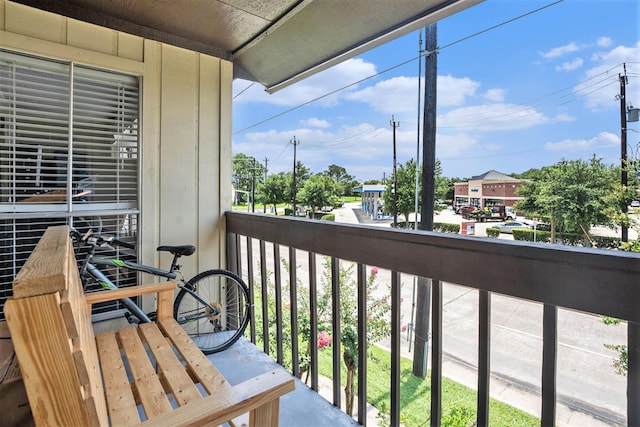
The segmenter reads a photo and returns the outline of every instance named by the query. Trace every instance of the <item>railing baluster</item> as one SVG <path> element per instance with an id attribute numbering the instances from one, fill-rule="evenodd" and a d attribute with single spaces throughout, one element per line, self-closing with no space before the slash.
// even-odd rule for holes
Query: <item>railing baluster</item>
<path id="1" fill-rule="evenodd" d="M 235 272 L 239 275 L 241 276 L 242 274 L 242 251 L 240 250 L 241 246 L 241 236 L 236 234 L 235 237 L 235 246 L 234 251 L 236 254 L 236 260 L 235 264 L 236 268 Z"/>
<path id="2" fill-rule="evenodd" d="M 543 349 L 542 372 L 542 403 L 541 426 L 556 425 L 556 372 L 557 350 L 557 306 L 549 304 L 544 304 L 543 315 Z"/>
<path id="3" fill-rule="evenodd" d="M 233 234 L 229 234 L 226 240 L 227 262 L 226 268 L 237 273 L 238 269 L 238 256 L 239 256 L 237 248 L 237 235 Z"/>
<path id="4" fill-rule="evenodd" d="M 367 284 L 366 265 L 362 264 L 357 264 L 357 284 L 358 288 L 357 297 L 358 302 L 357 306 L 358 314 L 358 405 L 358 423 L 365 427 L 367 423 L 367 352 L 368 341 L 367 338 Z"/>
<path id="5" fill-rule="evenodd" d="M 630 321 L 628 323 L 628 335 L 627 339 L 628 343 L 628 362 L 627 385 L 627 425 L 632 426 L 640 426 L 640 324 Z"/>
<path id="6" fill-rule="evenodd" d="M 292 247 L 289 247 L 289 276 L 290 306 L 291 340 L 292 374 L 298 378 L 300 374 L 299 363 L 298 338 L 298 327 L 297 286 L 297 272 L 296 249 Z"/>
<path id="7" fill-rule="evenodd" d="M 333 335 L 332 339 L 333 359 L 333 404 L 337 407 L 341 407 L 341 371 L 340 369 L 342 358 L 340 351 L 341 345 L 340 298 L 340 279 L 339 260 L 333 256 L 331 259 L 332 305 L 332 329 Z"/>
<path id="8" fill-rule="evenodd" d="M 400 426 L 400 361 L 401 357 L 400 348 L 400 335 L 401 331 L 400 320 L 400 301 L 401 297 L 400 280 L 400 273 L 393 271 L 391 274 L 391 363 L 391 382 L 390 386 L 391 392 L 391 426 Z"/>
<path id="9" fill-rule="evenodd" d="M 252 245 L 253 239 L 247 235 L 246 240 L 247 250 L 246 248 L 247 256 L 247 284 L 249 288 L 250 308 L 250 326 L 249 324 L 250 332 L 250 336 L 251 342 L 256 343 L 255 309 L 255 286 L 253 274 L 254 274 L 253 267 L 253 249 Z"/>
<path id="10" fill-rule="evenodd" d="M 432 280 L 432 341 L 432 360 L 431 383 L 431 406 L 430 423 L 432 427 L 436 427 L 440 426 L 442 411 L 441 407 L 442 399 L 442 282 L 439 280 Z"/>
<path id="11" fill-rule="evenodd" d="M 269 304 L 268 299 L 267 273 L 266 256 L 266 244 L 264 240 L 260 240 L 260 258 L 261 280 L 262 306 L 262 318 L 263 350 L 266 354 L 270 354 L 269 341 L 269 333 L 268 308 Z"/>
<path id="12" fill-rule="evenodd" d="M 481 426 L 485 426 L 489 425 L 490 376 L 490 346 L 491 335 L 490 331 L 491 327 L 491 296 L 489 292 L 485 290 L 479 290 L 479 317 L 478 336 L 479 340 L 478 357 L 478 384 L 477 407 L 477 425 Z"/>
<path id="13" fill-rule="evenodd" d="M 318 340 L 317 295 L 317 284 L 316 261 L 316 254 L 310 251 L 308 255 L 309 273 L 309 298 L 310 320 L 310 364 L 309 368 L 311 375 L 311 388 L 317 392 L 319 389 L 319 383 L 318 379 L 319 375 L 318 368 L 318 348 L 317 344 Z"/>
<path id="14" fill-rule="evenodd" d="M 274 242 L 273 247 L 274 269 L 275 295 L 275 302 L 276 308 L 275 312 L 276 318 L 276 359 L 279 364 L 282 365 L 284 360 L 283 353 L 283 331 L 282 308 L 282 280 L 281 273 L 280 252 L 280 248 L 278 244 Z"/>

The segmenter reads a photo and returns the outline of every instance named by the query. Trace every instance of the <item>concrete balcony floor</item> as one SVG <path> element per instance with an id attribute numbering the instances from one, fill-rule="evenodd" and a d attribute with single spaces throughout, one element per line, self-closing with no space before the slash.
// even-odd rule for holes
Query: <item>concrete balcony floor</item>
<path id="1" fill-rule="evenodd" d="M 359 426 L 357 422 L 299 380 L 296 378 L 296 386 L 294 391 L 283 396 L 280 402 L 280 425 L 284 427 L 311 426 L 324 427 Z M 242 338 L 226 351 L 208 356 L 211 361 L 230 383 L 236 384 L 268 371 L 275 370 L 285 370 L 282 366 L 278 365 L 275 361 L 250 342 Z M 234 420 L 238 427 L 248 424 L 248 415 Z"/>

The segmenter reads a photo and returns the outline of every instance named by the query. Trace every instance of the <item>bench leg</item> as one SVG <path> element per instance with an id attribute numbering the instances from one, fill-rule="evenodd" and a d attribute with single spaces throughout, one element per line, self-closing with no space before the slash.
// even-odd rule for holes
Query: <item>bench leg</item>
<path id="1" fill-rule="evenodd" d="M 249 427 L 259 427 L 266 426 L 277 427 L 279 420 L 279 399 L 275 399 L 257 408 L 250 412 L 249 423 Z"/>

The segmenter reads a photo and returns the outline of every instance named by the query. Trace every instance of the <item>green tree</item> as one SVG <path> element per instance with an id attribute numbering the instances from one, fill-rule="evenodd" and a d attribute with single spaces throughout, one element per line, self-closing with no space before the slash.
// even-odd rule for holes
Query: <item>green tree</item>
<path id="1" fill-rule="evenodd" d="M 337 195 L 337 187 L 335 181 L 331 177 L 321 174 L 317 174 L 310 177 L 306 182 L 298 195 L 298 199 L 305 205 L 309 207 L 314 211 L 320 210 L 325 206 L 333 206 Z"/>
<path id="2" fill-rule="evenodd" d="M 358 364 L 358 339 L 357 328 L 358 324 L 357 295 L 357 283 L 354 279 L 354 263 L 345 268 L 341 263 L 339 267 L 340 299 L 340 333 L 343 357 L 347 373 L 345 388 L 346 404 L 345 411 L 348 415 L 352 415 L 355 392 L 355 380 Z M 391 305 L 386 297 L 380 299 L 375 297 L 378 286 L 375 280 L 378 273 L 377 267 L 372 267 L 367 278 L 367 291 L 366 295 L 368 320 L 367 325 L 367 344 L 373 344 L 390 335 L 391 328 L 390 313 Z M 332 307 L 332 298 L 331 259 L 327 256 L 324 263 L 320 294 L 318 298 L 318 315 L 320 323 L 330 335 L 334 335 L 331 329 Z"/>
<path id="3" fill-rule="evenodd" d="M 265 170 L 264 166 L 253 157 L 241 153 L 237 153 L 233 157 L 232 184 L 235 190 L 240 190 L 248 192 L 252 192 L 254 190 L 264 181 L 264 176 Z"/>
<path id="4" fill-rule="evenodd" d="M 543 169 L 539 180 L 533 181 L 525 181 L 519 192 L 525 199 L 517 203 L 517 209 L 524 211 L 527 215 L 537 215 L 550 218 L 557 228 L 569 233 L 585 233 L 594 225 L 612 225 L 611 216 L 607 214 L 607 196 L 615 190 L 619 175 L 619 168 L 603 164 L 601 160 L 594 156 L 589 161 L 577 160 L 560 162 L 554 166 Z"/>
<path id="5" fill-rule="evenodd" d="M 300 197 L 300 192 L 311 175 L 310 173 L 310 169 L 303 164 L 302 162 L 298 161 L 295 165 L 295 183 L 293 180 L 293 174 L 289 173 L 291 177 L 289 181 L 289 186 L 288 197 L 289 201 L 293 202 L 293 194 L 294 186 L 295 184 L 296 198 L 296 204 Z"/>
<path id="6" fill-rule="evenodd" d="M 358 183 L 354 176 L 348 174 L 345 168 L 334 164 L 328 166 L 327 170 L 323 172 L 323 174 L 332 178 L 333 178 L 337 185 L 338 195 L 349 196 L 353 194 L 353 188 L 358 185 Z"/>
<path id="7" fill-rule="evenodd" d="M 267 292 L 269 321 L 264 322 L 261 310 L 256 310 L 256 325 L 269 329 L 269 338 L 270 348 L 277 348 L 277 321 L 281 318 L 283 329 L 282 341 L 285 355 L 290 355 L 293 340 L 297 340 L 299 352 L 299 378 L 307 383 L 309 377 L 311 346 L 316 346 L 320 349 L 340 344 L 347 373 L 345 389 L 347 399 L 346 412 L 352 416 L 356 373 L 358 364 L 357 313 L 357 303 L 358 287 L 355 278 L 355 263 L 339 262 L 340 310 L 340 343 L 332 342 L 335 334 L 332 328 L 332 306 L 333 302 L 331 258 L 325 256 L 320 281 L 316 296 L 317 305 L 318 337 L 312 337 L 311 332 L 309 287 L 298 278 L 295 284 L 287 283 L 282 291 L 283 307 L 290 307 L 290 286 L 296 286 L 298 334 L 294 336 L 291 332 L 291 311 L 286 309 L 276 313 L 276 292 L 272 274 L 268 272 Z M 391 327 L 390 313 L 391 307 L 387 297 L 379 297 L 380 294 L 389 295 L 389 284 L 385 292 L 379 291 L 378 271 L 377 267 L 371 267 L 366 281 L 366 302 L 368 319 L 367 326 L 367 344 L 372 345 L 390 335 Z M 256 286 L 254 299 L 259 302 L 262 298 L 262 286 Z M 291 369 L 291 360 L 285 357 L 284 366 Z M 287 272 L 291 267 L 283 257 L 282 261 Z"/>
<path id="8" fill-rule="evenodd" d="M 409 214 L 415 210 L 415 190 L 416 168 L 416 162 L 412 159 L 407 161 L 404 165 L 400 165 L 396 167 L 397 180 L 396 184 L 397 190 L 397 196 L 396 201 L 398 214 L 404 215 L 405 221 L 409 221 Z M 393 177 L 386 182 L 386 190 L 383 197 L 385 205 L 385 210 L 392 213 L 394 209 L 394 199 L 393 192 L 394 186 Z M 418 196 L 420 198 L 421 190 L 420 187 Z M 417 172 L 420 174 L 420 170 Z"/>
<path id="9" fill-rule="evenodd" d="M 277 216 L 277 205 L 289 201 L 290 185 L 291 178 L 285 172 L 281 172 L 278 174 L 269 175 L 263 184 L 259 188 L 260 199 L 264 202 L 263 203 L 272 205 L 275 213 Z"/>

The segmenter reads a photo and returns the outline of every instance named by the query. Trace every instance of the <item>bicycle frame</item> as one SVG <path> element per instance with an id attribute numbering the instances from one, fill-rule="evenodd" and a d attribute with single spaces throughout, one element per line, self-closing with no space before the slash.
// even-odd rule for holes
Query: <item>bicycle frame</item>
<path id="1" fill-rule="evenodd" d="M 104 289 L 118 289 L 118 286 L 113 283 L 96 265 L 115 266 L 121 268 L 125 268 L 134 271 L 139 271 L 173 280 L 177 279 L 178 275 L 174 271 L 169 271 L 119 259 L 110 258 L 95 256 L 92 249 L 87 256 L 81 272 L 81 278 L 86 274 L 91 275 Z M 120 300 L 129 311 L 143 323 L 147 323 L 152 322 L 150 318 L 134 301 L 129 298 L 124 298 Z M 189 287 L 185 285 L 184 279 L 181 277 L 176 282 L 177 286 L 192 295 L 198 301 L 214 313 L 218 311 Z M 176 267 L 175 258 L 172 266 L 172 270 Z"/>

